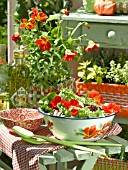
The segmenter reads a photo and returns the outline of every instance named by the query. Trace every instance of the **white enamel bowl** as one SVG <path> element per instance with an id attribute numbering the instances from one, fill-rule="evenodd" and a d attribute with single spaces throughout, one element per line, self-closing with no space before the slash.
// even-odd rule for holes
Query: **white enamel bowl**
<path id="1" fill-rule="evenodd" d="M 112 122 L 115 115 L 116 114 L 112 114 L 105 117 L 92 118 L 86 119 L 88 118 L 69 118 L 56 116 L 50 115 L 52 114 L 44 113 L 40 108 L 37 110 L 43 114 L 45 123 L 46 123 L 50 130 L 56 138 L 64 140 L 68 140 L 83 141 L 95 141 L 101 138 L 105 133 L 108 129 Z"/>

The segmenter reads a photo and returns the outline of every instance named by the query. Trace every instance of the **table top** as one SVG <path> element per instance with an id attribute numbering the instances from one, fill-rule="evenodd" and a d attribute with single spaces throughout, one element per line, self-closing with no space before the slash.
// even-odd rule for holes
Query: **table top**
<path id="1" fill-rule="evenodd" d="M 47 142 L 43 144 L 39 145 L 35 145 L 29 144 L 23 141 L 20 137 L 15 134 L 12 134 L 6 127 L 0 129 L 0 150 L 13 159 L 13 170 L 23 170 L 27 169 L 32 170 L 39 170 L 38 157 L 45 154 L 50 152 L 50 153 L 56 150 L 59 151 L 61 149 L 67 148 L 65 146 L 49 143 Z M 105 135 L 104 137 L 105 137 L 113 135 L 117 135 L 121 130 L 120 126 L 116 123 L 115 123 L 111 125 L 108 131 Z M 53 138 L 53 136 L 47 127 L 46 125 L 42 126 L 36 131 L 36 134 L 51 137 Z M 106 149 L 108 149 L 105 151 L 112 153 L 118 153 L 121 151 L 121 147 L 111 149 L 107 147 Z M 102 138 L 101 142 L 106 142 L 106 140 Z M 77 155 L 78 153 L 77 151 L 74 151 Z M 113 136 L 111 137 L 114 141 Z M 125 148 L 128 150 L 128 147 Z M 79 150 L 79 154 L 81 155 L 80 152 Z M 82 153 L 83 155 L 83 151 L 81 151 Z M 57 152 L 57 153 L 58 154 L 60 152 Z M 117 141 L 119 140 L 118 138 Z M 99 148 L 102 149 L 104 148 Z M 67 157 L 68 159 L 68 154 Z"/>
<path id="2" fill-rule="evenodd" d="M 13 134 L 6 128 L 1 128 L 0 131 L 0 150 L 10 157 L 13 161 L 13 170 L 28 170 L 26 169 L 33 170 L 39 170 L 38 159 L 39 156 L 44 154 L 61 148 L 66 148 L 63 146 L 50 143 L 46 143 L 39 145 L 34 145 L 27 143 L 20 139 L 22 138 L 16 135 L 17 134 Z M 41 135 L 42 135 L 50 137 L 54 137 L 53 136 L 46 126 L 41 126 L 36 132 L 36 134 Z"/>

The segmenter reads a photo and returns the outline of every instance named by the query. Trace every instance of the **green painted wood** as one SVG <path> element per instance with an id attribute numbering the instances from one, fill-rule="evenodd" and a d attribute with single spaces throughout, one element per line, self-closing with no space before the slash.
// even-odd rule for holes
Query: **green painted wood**
<path id="1" fill-rule="evenodd" d="M 47 170 L 46 166 L 40 163 L 39 162 L 39 166 L 40 170 Z"/>
<path id="2" fill-rule="evenodd" d="M 108 139 L 114 143 L 115 142 L 122 144 L 125 150 L 125 152 L 128 152 L 128 141 L 124 139 L 119 137 L 120 136 L 112 136 L 108 138 Z"/>
<path id="3" fill-rule="evenodd" d="M 61 162 L 65 162 L 72 161 L 75 159 L 74 154 L 65 149 L 58 149 L 60 150 L 53 151 L 53 155 L 55 156 L 57 161 Z"/>
<path id="4" fill-rule="evenodd" d="M 108 147 L 101 147 L 105 149 L 105 153 L 108 154 L 114 154 L 122 152 L 121 151 L 121 147 L 112 147 L 106 146 Z M 108 139 L 110 138 L 105 138 L 107 139 L 98 140 L 99 144 L 100 142 L 109 143 L 117 143 L 119 142 L 107 140 Z"/>
<path id="5" fill-rule="evenodd" d="M 91 155 L 91 154 L 92 153 L 83 151 L 71 149 L 66 149 L 69 151 L 74 154 L 75 159 L 78 160 L 82 160 L 89 159 Z"/>
<path id="6" fill-rule="evenodd" d="M 56 162 L 56 158 L 51 154 L 50 153 L 46 153 L 46 154 L 39 156 L 38 161 L 39 159 L 39 163 L 45 165 L 55 164 Z"/>
<path id="7" fill-rule="evenodd" d="M 123 124 L 128 124 L 128 118 L 116 117 L 114 118 L 114 122 L 115 122 Z"/>
<path id="8" fill-rule="evenodd" d="M 94 14 L 86 14 L 76 13 L 72 13 L 68 16 L 62 15 L 61 18 L 63 19 L 62 28 L 69 27 L 75 28 L 78 23 L 81 22 L 88 22 L 90 26 L 90 29 L 87 29 L 84 25 L 77 30 L 75 34 L 76 37 L 81 36 L 79 35 L 87 34 L 87 36 L 83 38 L 82 37 L 81 45 L 87 46 L 87 39 L 93 40 L 96 43 L 100 44 L 100 47 L 111 48 L 128 49 L 128 26 L 128 17 L 126 16 L 101 16 Z M 65 38 L 68 34 L 67 29 L 63 29 L 63 34 Z M 111 31 L 112 32 L 114 33 L 113 36 L 110 36 Z M 100 31 L 100 36 L 99 34 Z"/>
<path id="9" fill-rule="evenodd" d="M 0 159 L 0 167 L 1 169 L 0 170 L 2 169 L 7 170 L 14 170 L 10 167 L 4 162 Z"/>
<path id="10" fill-rule="evenodd" d="M 60 162 L 58 161 L 56 165 L 56 170 L 68 170 L 67 166 L 67 162 Z"/>
<path id="11" fill-rule="evenodd" d="M 112 23 L 123 24 L 128 24 L 128 16 L 126 15 L 122 15 L 106 16 L 102 16 L 95 14 L 88 14 L 90 13 L 86 14 L 81 12 L 76 12 L 74 13 L 70 13 L 70 15 L 69 16 L 63 15 L 61 15 L 61 18 L 65 20 L 72 20 L 72 19 L 76 21 L 80 21 L 95 22 L 106 23 L 110 23 L 114 24 Z"/>

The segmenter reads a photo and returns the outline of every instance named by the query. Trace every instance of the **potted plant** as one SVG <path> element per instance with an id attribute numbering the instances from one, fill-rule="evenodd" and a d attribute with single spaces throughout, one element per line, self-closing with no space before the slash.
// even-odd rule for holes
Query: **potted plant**
<path id="1" fill-rule="evenodd" d="M 48 89 L 57 91 L 59 87 L 66 86 L 67 82 L 70 78 L 72 72 L 72 68 L 69 67 L 70 60 L 74 60 L 78 61 L 82 55 L 82 48 L 79 44 L 82 37 L 87 35 L 83 35 L 74 38 L 74 35 L 79 27 L 83 26 L 83 23 L 88 29 L 88 24 L 85 22 L 81 22 L 74 28 L 69 28 L 69 36 L 65 38 L 63 36 L 62 22 L 61 18 L 61 14 L 51 15 L 53 16 L 48 17 L 45 13 L 41 11 L 36 8 L 32 8 L 29 12 L 29 19 L 23 19 L 19 21 L 19 25 L 16 25 L 16 33 L 12 36 L 12 40 L 16 42 L 16 44 L 20 46 L 20 48 L 24 48 L 28 53 L 25 58 L 30 70 L 30 74 L 31 84 L 35 87 L 39 89 L 43 89 L 41 94 L 44 94 L 46 88 L 46 94 L 48 91 Z M 69 15 L 69 11 L 64 9 L 60 11 L 66 15 Z M 96 48 L 96 44 L 94 43 L 92 48 Z M 78 46 L 74 46 L 75 43 Z"/>
<path id="2" fill-rule="evenodd" d="M 103 94 L 104 98 L 105 101 L 107 102 L 114 101 L 122 106 L 119 114 L 117 115 L 123 117 L 128 117 L 128 105 L 127 107 L 128 100 L 127 96 L 128 92 L 128 62 L 127 60 L 123 66 L 122 67 L 120 63 L 116 64 L 114 60 L 110 61 L 110 66 L 108 67 L 101 67 L 95 64 L 91 65 L 91 64 L 92 63 L 87 60 L 86 62 L 82 62 L 78 68 L 78 74 L 79 78 L 76 82 L 76 88 L 78 93 L 80 93 L 82 91 L 86 92 L 87 88 L 89 90 L 94 89 L 98 91 Z"/>

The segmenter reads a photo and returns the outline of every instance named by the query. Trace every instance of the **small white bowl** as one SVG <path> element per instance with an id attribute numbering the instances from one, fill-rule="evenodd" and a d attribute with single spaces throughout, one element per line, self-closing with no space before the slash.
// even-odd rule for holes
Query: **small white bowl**
<path id="1" fill-rule="evenodd" d="M 68 140 L 83 141 L 95 141 L 101 138 L 105 133 L 108 129 L 112 122 L 115 115 L 116 114 L 112 114 L 105 117 L 91 118 L 74 118 L 68 117 L 70 118 L 65 117 L 55 116 L 48 113 L 44 113 L 39 107 L 38 111 L 42 113 L 44 116 L 44 120 L 50 130 L 56 138 L 64 140 Z"/>

